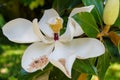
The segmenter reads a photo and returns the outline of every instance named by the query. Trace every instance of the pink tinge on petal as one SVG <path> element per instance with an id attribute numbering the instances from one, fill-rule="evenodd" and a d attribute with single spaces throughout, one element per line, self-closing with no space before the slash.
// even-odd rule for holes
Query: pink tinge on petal
<path id="1" fill-rule="evenodd" d="M 69 75 L 70 77 L 70 75 L 65 65 L 66 61 L 64 58 L 60 58 L 62 59 L 59 59 L 59 61 L 64 67 L 66 71 L 67 75 Z"/>
<path id="2" fill-rule="evenodd" d="M 31 72 L 32 70 L 37 69 L 42 69 L 42 67 L 48 63 L 48 58 L 45 54 L 44 56 L 40 56 L 40 57 L 34 60 L 33 61 L 29 66 L 28 70 Z"/>

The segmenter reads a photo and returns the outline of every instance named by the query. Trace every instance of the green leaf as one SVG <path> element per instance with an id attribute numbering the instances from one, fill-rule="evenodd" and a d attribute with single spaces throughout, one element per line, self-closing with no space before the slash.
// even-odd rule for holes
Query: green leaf
<path id="1" fill-rule="evenodd" d="M 114 26 L 119 27 L 120 29 L 120 11 L 119 9 L 119 14 L 117 19 L 115 23 L 114 22 Z"/>
<path id="2" fill-rule="evenodd" d="M 87 60 L 82 60 L 78 59 L 74 62 L 73 69 L 81 73 L 86 73 L 90 75 L 97 75 L 97 69 L 88 61 L 90 60 L 85 59 Z"/>
<path id="3" fill-rule="evenodd" d="M 43 6 L 45 2 L 43 1 L 45 0 L 36 0 L 32 1 L 29 5 L 29 8 L 32 10 L 38 7 L 39 6 Z"/>
<path id="4" fill-rule="evenodd" d="M 42 70 L 39 70 L 33 73 L 28 73 L 24 70 L 22 69 L 19 75 L 19 78 L 17 79 L 21 80 L 22 77 L 22 80 L 33 80 L 40 76 L 44 75 L 44 74 L 49 72 L 52 68 L 52 65 L 50 64 L 49 63 L 45 69 L 41 71 Z"/>
<path id="5" fill-rule="evenodd" d="M 119 62 L 120 60 L 120 55 L 118 51 L 118 48 L 109 40 L 111 39 L 106 39 L 105 38 L 104 43 L 108 51 L 111 56 L 111 61 Z"/>
<path id="6" fill-rule="evenodd" d="M 82 72 L 76 71 L 73 67 L 72 72 L 72 80 L 77 80 L 81 73 Z"/>
<path id="7" fill-rule="evenodd" d="M 115 63 L 117 60 L 119 62 L 120 61 L 120 57 L 118 53 L 118 51 L 116 47 L 117 46 L 113 46 L 115 45 L 109 40 L 111 39 L 106 38 L 104 39 L 104 43 L 106 50 L 107 51 L 103 54 L 105 55 L 103 55 L 98 58 L 97 67 L 98 71 L 98 75 L 100 79 L 100 80 L 104 80 L 105 75 L 107 70 L 110 65 L 110 64 L 114 59 Z"/>
<path id="8" fill-rule="evenodd" d="M 64 73 L 62 71 L 55 67 L 54 66 L 50 73 L 49 78 L 49 80 L 70 80 L 70 79 L 66 77 Z"/>
<path id="9" fill-rule="evenodd" d="M 80 13 L 79 13 L 73 16 L 73 18 L 77 21 L 75 22 L 79 22 L 78 23 L 81 27 L 85 33 L 88 37 L 96 37 L 99 32 L 98 27 L 94 18 L 91 13 L 86 12 L 82 12 Z"/>
<path id="10" fill-rule="evenodd" d="M 118 50 L 120 55 L 120 40 L 118 44 Z"/>
<path id="11" fill-rule="evenodd" d="M 100 56 L 98 59 L 97 65 L 98 75 L 100 80 L 104 80 L 105 75 L 108 68 L 110 64 L 110 57 L 111 57 L 107 49 L 105 53 L 103 54 L 105 55 Z"/>
<path id="12" fill-rule="evenodd" d="M 7 80 L 18 80 L 14 77 L 13 76 L 9 77 L 9 79 Z"/>
<path id="13" fill-rule="evenodd" d="M 70 79 L 65 75 L 62 71 L 55 67 L 54 66 L 50 73 L 49 78 L 49 80 L 73 80 L 77 80 L 80 74 L 80 72 L 79 72 L 74 69 L 72 69 L 72 78 Z"/>
<path id="14" fill-rule="evenodd" d="M 92 15 L 93 13 L 95 20 L 96 18 L 97 23 L 101 25 L 102 27 L 102 23 L 103 9 L 103 1 L 101 0 L 82 0 L 82 2 L 83 2 L 85 6 L 94 5 L 95 5 L 95 7 L 92 11 Z"/>
<path id="15" fill-rule="evenodd" d="M 32 1 L 36 1 L 34 0 L 19 0 L 26 5 L 29 5 Z"/>
<path id="16" fill-rule="evenodd" d="M 37 77 L 31 80 L 48 80 L 49 79 L 49 75 L 50 71 L 46 72 L 44 74 Z"/>
<path id="17" fill-rule="evenodd" d="M 72 72 L 72 78 L 70 79 L 66 77 L 64 73 L 60 70 L 58 68 L 54 67 L 53 70 L 52 69 L 49 76 L 49 80 L 77 80 L 80 74 L 82 73 L 86 73 L 90 75 L 97 75 L 97 69 L 88 61 L 90 60 L 82 60 L 76 59 L 73 65 Z"/>
<path id="18" fill-rule="evenodd" d="M 115 26 L 120 28 L 120 13 L 119 11 L 119 15 L 114 25 Z"/>
<path id="19" fill-rule="evenodd" d="M 67 12 L 64 10 L 72 8 L 80 4 L 81 2 L 81 0 L 54 0 L 53 7 L 53 8 L 57 10 L 57 12 L 61 15 L 65 13 L 63 12 Z"/>
<path id="20" fill-rule="evenodd" d="M 0 27 L 2 27 L 5 23 L 5 21 L 2 15 L 0 13 Z"/>

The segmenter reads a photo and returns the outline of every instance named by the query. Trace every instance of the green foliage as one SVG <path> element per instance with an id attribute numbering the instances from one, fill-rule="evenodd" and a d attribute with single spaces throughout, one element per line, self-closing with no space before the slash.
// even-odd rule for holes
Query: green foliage
<path id="1" fill-rule="evenodd" d="M 70 79 L 65 76 L 62 71 L 61 72 L 58 68 L 54 67 L 52 71 L 50 72 L 50 76 L 49 80 L 62 80 L 60 79 L 67 80 L 77 80 L 80 74 L 82 73 L 86 73 L 90 75 L 97 75 L 97 70 L 94 65 L 91 64 L 89 60 L 82 60 L 76 59 L 76 61 L 74 63 L 72 71 L 72 78 Z M 58 74 L 56 74 L 57 71 Z"/>
<path id="2" fill-rule="evenodd" d="M 91 64 L 89 60 L 85 59 L 87 60 L 81 60 L 77 59 L 74 64 L 73 69 L 74 69 L 79 72 L 82 73 L 86 73 L 90 75 L 97 75 L 97 70 L 94 65 Z"/>
<path id="3" fill-rule="evenodd" d="M 102 22 L 103 8 L 103 1 L 101 0 L 83 0 L 81 1 L 85 4 L 84 5 L 88 6 L 91 5 L 95 5 L 94 9 L 92 11 L 92 15 L 93 13 L 95 20 L 96 18 L 96 22 L 102 26 L 103 23 Z"/>
<path id="4" fill-rule="evenodd" d="M 34 0 L 21 0 L 21 2 L 25 5 L 29 5 L 32 1 L 36 1 Z"/>
<path id="5" fill-rule="evenodd" d="M 120 29 L 120 7 L 119 10 L 119 14 L 117 19 L 115 23 L 114 24 L 115 27 L 119 27 Z M 120 3 L 119 2 L 119 4 L 120 4 Z"/>
<path id="6" fill-rule="evenodd" d="M 33 73 L 28 73 L 24 70 L 22 68 L 19 74 L 19 78 L 17 79 L 21 80 L 22 77 L 23 79 L 24 80 L 33 80 L 39 77 L 40 76 L 44 75 L 44 74 L 49 72 L 52 68 L 52 65 L 51 64 L 47 65 L 47 66 L 43 71 L 39 70 Z"/>
<path id="7" fill-rule="evenodd" d="M 118 44 L 118 49 L 120 55 L 120 41 Z"/>
<path id="8" fill-rule="evenodd" d="M 2 27 L 5 23 L 5 21 L 2 15 L 0 13 L 0 27 Z"/>
<path id="9" fill-rule="evenodd" d="M 96 58 L 82 60 L 80 59 L 76 59 L 73 65 L 72 72 L 72 78 L 70 79 L 65 76 L 65 74 L 57 68 L 53 66 L 53 65 L 49 63 L 49 64 L 43 71 L 39 70 L 33 73 L 28 73 L 22 69 L 21 64 L 21 57 L 25 50 L 28 45 L 22 45 L 13 43 L 6 39 L 4 35 L 3 37 L 2 31 L 0 30 L 0 80 L 35 80 L 39 77 L 44 76 L 47 72 L 47 76 L 49 76 L 49 80 L 77 80 L 80 75 L 80 74 L 85 73 L 87 74 L 89 78 L 88 80 L 90 80 L 92 76 L 93 75 L 97 75 L 100 79 L 101 80 L 119 80 L 120 78 L 120 69 L 116 70 L 116 69 L 120 67 L 120 65 L 117 63 L 120 63 L 120 42 L 117 47 L 116 45 L 115 47 L 114 43 L 110 40 L 109 36 L 104 36 L 102 40 L 105 46 L 106 50 L 106 52 L 102 55 Z M 52 8 L 52 7 L 57 10 L 60 15 L 64 20 L 63 29 L 61 29 L 61 35 L 65 32 L 66 28 L 66 24 L 68 19 L 68 16 L 73 8 L 80 7 L 84 5 L 86 6 L 93 5 L 95 6 L 93 10 L 90 13 L 86 12 L 82 12 L 74 15 L 73 17 L 75 20 L 81 27 L 85 33 L 84 35 L 80 36 L 81 37 L 91 37 L 99 39 L 97 36 L 103 29 L 102 29 L 104 25 L 102 18 L 104 6 L 103 5 L 104 0 L 0 0 L 0 29 L 5 24 L 5 22 L 9 21 L 15 18 L 22 17 L 31 20 L 36 17 L 36 18 L 40 18 L 43 14 L 44 10 Z M 119 33 L 120 31 L 120 14 L 119 16 L 115 23 L 110 30 L 110 31 L 114 31 L 118 30 Z M 115 69 L 113 65 L 114 63 L 118 65 Z M 118 76 L 113 76 L 113 75 L 117 75 Z M 111 65 L 112 62 L 112 67 Z"/>
<path id="10" fill-rule="evenodd" d="M 70 79 L 66 77 L 63 73 L 64 72 L 61 72 L 58 68 L 54 67 L 53 66 L 53 71 L 52 69 L 49 76 L 49 80 L 70 80 Z M 57 75 L 56 73 L 57 71 Z"/>
<path id="11" fill-rule="evenodd" d="M 104 80 L 119 80 L 120 78 L 120 64 L 116 63 L 113 64 L 113 62 L 110 67 L 109 67 Z"/>
<path id="12" fill-rule="evenodd" d="M 115 25 L 115 26 L 120 28 L 120 12 L 119 10 L 119 15 L 114 25 Z"/>
<path id="13" fill-rule="evenodd" d="M 9 77 L 9 80 L 17 80 L 17 78 L 16 78 L 12 76 L 13 77 Z"/>
<path id="14" fill-rule="evenodd" d="M 105 53 L 105 54 L 101 56 L 98 58 L 98 62 L 97 66 L 98 74 L 100 80 L 104 80 L 105 75 L 107 70 L 110 65 L 110 61 L 111 57 L 109 52 L 108 51 L 107 49 Z"/>
<path id="15" fill-rule="evenodd" d="M 108 50 L 108 51 L 111 56 L 111 61 L 119 62 L 120 60 L 120 55 L 118 51 L 118 49 L 109 39 L 105 39 L 105 45 Z"/>
<path id="16" fill-rule="evenodd" d="M 33 9 L 38 7 L 39 5 L 42 6 L 44 5 L 44 0 L 34 0 L 36 1 L 32 1 L 29 5 L 30 9 L 33 10 Z"/>
<path id="17" fill-rule="evenodd" d="M 21 2 L 26 6 L 30 6 L 28 7 L 32 10 L 38 7 L 39 6 L 43 6 L 44 4 L 44 0 L 21 0 Z"/>
<path id="18" fill-rule="evenodd" d="M 94 18 L 91 13 L 85 12 L 81 12 L 81 13 L 74 15 L 73 18 L 77 21 L 79 25 L 81 25 L 82 28 L 86 35 L 90 37 L 96 37 L 99 32 L 98 27 Z"/>
<path id="19" fill-rule="evenodd" d="M 78 5 L 80 5 L 81 1 L 82 0 L 54 0 L 53 4 L 53 8 L 56 9 L 59 14 L 62 15 L 66 12 L 65 10 L 73 8 Z"/>
<path id="20" fill-rule="evenodd" d="M 1 65 L 0 66 L 0 80 L 17 80 L 18 76 L 19 76 L 19 72 L 21 68 L 20 64 L 21 60 L 21 56 L 24 51 L 24 49 L 27 47 L 24 45 L 19 46 L 14 44 L 14 45 L 9 46 L 10 44 L 10 42 L 8 46 L 8 44 L 1 44 L 0 42 L 0 64 L 3 64 Z"/>

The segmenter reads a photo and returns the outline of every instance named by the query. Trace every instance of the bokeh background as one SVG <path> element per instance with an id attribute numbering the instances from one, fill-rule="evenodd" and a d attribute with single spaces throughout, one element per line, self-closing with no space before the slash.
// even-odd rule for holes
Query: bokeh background
<path id="1" fill-rule="evenodd" d="M 82 6 L 81 1 L 82 0 L 76 0 L 76 2 L 72 3 L 72 1 L 66 0 L 69 2 L 62 4 L 56 4 L 57 1 L 65 1 L 63 0 L 0 0 L 0 80 L 25 80 L 21 78 L 23 78 L 23 74 L 21 74 L 22 69 L 21 66 L 21 57 L 24 51 L 29 44 L 20 44 L 14 43 L 10 41 L 2 34 L 2 30 L 1 29 L 5 23 L 13 19 L 18 18 L 25 18 L 32 21 L 35 17 L 36 18 L 40 19 L 43 14 L 44 10 L 52 8 L 55 8 L 61 16 L 65 18 L 71 10 L 73 8 L 78 6 Z M 120 80 L 120 64 L 116 63 L 112 64 L 111 65 L 107 71 L 105 78 L 105 80 Z M 33 79 L 29 79 L 27 80 L 31 80 Z M 62 7 L 57 7 L 60 6 Z"/>

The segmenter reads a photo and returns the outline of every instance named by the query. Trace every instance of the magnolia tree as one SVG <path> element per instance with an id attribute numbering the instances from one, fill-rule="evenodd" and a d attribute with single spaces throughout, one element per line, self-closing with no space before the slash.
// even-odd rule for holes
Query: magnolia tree
<path id="1" fill-rule="evenodd" d="M 62 80 L 60 79 L 67 80 L 91 80 L 92 77 L 95 76 L 100 80 L 104 80 L 104 77 L 107 70 L 111 63 L 115 62 L 119 62 L 120 58 L 120 53 L 119 55 L 120 48 L 119 39 L 120 41 L 119 33 L 120 35 L 119 29 L 120 25 L 119 4 L 119 0 L 109 0 L 105 1 L 101 0 L 84 0 L 80 1 L 82 5 L 78 5 L 78 7 L 73 7 L 73 5 L 76 5 L 76 0 L 70 0 L 70 2 L 68 2 L 69 0 L 62 1 L 58 0 L 56 0 L 53 5 L 53 8 L 48 9 L 44 10 L 43 17 L 39 20 L 36 18 L 32 21 L 22 18 L 17 18 L 6 23 L 2 28 L 3 34 L 11 41 L 18 43 L 32 43 L 24 52 L 24 53 L 21 59 L 21 65 L 23 69 L 22 68 L 21 74 L 27 74 L 25 75 L 29 77 L 25 79 L 23 75 L 23 79 L 34 80 Z M 64 15 L 63 12 L 67 12 L 68 15 Z M 69 8 L 71 7 L 72 9 Z"/>

